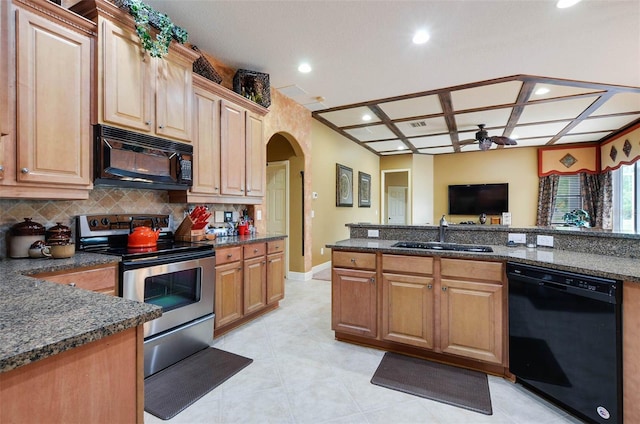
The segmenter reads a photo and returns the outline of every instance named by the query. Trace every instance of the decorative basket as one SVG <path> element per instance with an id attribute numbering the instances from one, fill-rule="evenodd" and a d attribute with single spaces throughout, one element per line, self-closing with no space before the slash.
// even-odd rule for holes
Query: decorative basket
<path id="1" fill-rule="evenodd" d="M 270 106 L 271 102 L 270 95 L 270 91 L 269 74 L 252 71 L 243 69 L 239 69 L 234 76 L 233 81 L 233 90 L 237 93 L 245 97 L 266 108 Z"/>
<path id="2" fill-rule="evenodd" d="M 200 54 L 200 56 L 193 64 L 193 72 L 202 76 L 220 85 L 222 78 L 217 72 L 198 48 L 197 46 L 193 45 L 192 49 Z"/>

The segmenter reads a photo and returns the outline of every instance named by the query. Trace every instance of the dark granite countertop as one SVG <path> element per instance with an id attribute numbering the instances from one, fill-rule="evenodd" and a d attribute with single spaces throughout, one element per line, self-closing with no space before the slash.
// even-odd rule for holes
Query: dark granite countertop
<path id="1" fill-rule="evenodd" d="M 0 273 L 3 277 L 0 283 L 0 372 L 5 372 L 142 324 L 161 315 L 161 308 L 156 306 L 45 281 L 28 276 L 37 273 L 60 271 L 119 262 L 119 257 L 79 252 L 70 259 L 0 259 Z"/>
<path id="2" fill-rule="evenodd" d="M 213 245 L 214 249 L 241 245 L 253 243 L 273 241 L 284 239 L 288 235 L 276 233 L 267 233 L 261 234 L 248 235 L 230 236 L 218 237 L 214 240 L 208 241 L 203 241 Z"/>
<path id="3" fill-rule="evenodd" d="M 571 251 L 547 248 L 528 248 L 522 245 L 514 247 L 508 247 L 504 245 L 490 245 L 494 252 L 463 252 L 400 248 L 392 247 L 398 240 L 387 240 L 352 238 L 325 245 L 334 250 L 346 250 L 366 252 L 376 252 L 444 257 L 454 257 L 468 259 L 484 259 L 514 262 L 547 267 L 547 268 L 587 274 L 602 277 L 634 282 L 640 282 L 640 263 L 637 259 Z"/>

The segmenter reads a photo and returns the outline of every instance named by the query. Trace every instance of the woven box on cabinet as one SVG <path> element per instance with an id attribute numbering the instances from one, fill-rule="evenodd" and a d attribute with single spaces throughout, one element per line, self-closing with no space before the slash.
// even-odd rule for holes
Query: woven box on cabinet
<path id="1" fill-rule="evenodd" d="M 270 91 L 269 74 L 243 69 L 239 69 L 235 74 L 233 80 L 233 90 L 237 93 L 245 97 L 266 108 L 270 106 L 271 102 L 270 95 Z"/>
<path id="2" fill-rule="evenodd" d="M 200 54 L 200 56 L 193 64 L 193 72 L 206 78 L 220 85 L 222 78 L 215 69 L 209 62 L 198 48 L 197 46 L 193 45 L 192 49 Z"/>

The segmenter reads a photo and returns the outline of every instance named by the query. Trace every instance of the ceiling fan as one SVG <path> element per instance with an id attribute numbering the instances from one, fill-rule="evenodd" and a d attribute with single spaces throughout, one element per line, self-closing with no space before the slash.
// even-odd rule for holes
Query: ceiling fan
<path id="1" fill-rule="evenodd" d="M 465 145 L 474 143 L 477 141 L 479 145 L 480 150 L 486 151 L 490 148 L 492 143 L 499 145 L 517 145 L 517 141 L 509 137 L 501 136 L 489 136 L 487 131 L 484 128 L 486 124 L 477 124 L 480 130 L 475 133 L 475 138 L 460 141 L 460 145 Z"/>

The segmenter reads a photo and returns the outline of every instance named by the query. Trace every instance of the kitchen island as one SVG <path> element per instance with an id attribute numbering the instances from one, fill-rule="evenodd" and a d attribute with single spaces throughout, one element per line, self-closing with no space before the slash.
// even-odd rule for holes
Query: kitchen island
<path id="1" fill-rule="evenodd" d="M 45 281 L 30 275 L 106 265 L 117 265 L 118 259 L 111 256 L 86 253 L 79 253 L 68 259 L 5 259 L 0 261 L 0 273 L 3 277 L 0 289 L 0 422 L 142 422 L 143 413 L 142 342 L 142 323 L 161 316 L 161 307 Z"/>
<path id="2" fill-rule="evenodd" d="M 332 294 L 333 298 L 332 325 L 338 340 L 392 350 L 481 370 L 510 378 L 508 354 L 508 283 L 505 271 L 505 262 L 513 262 L 613 279 L 622 281 L 622 352 L 624 421 L 640 423 L 640 366 L 635 358 L 640 347 L 640 265 L 637 260 L 640 243 L 637 235 L 617 234 L 596 231 L 540 229 L 517 229 L 500 226 L 452 225 L 445 230 L 446 241 L 452 243 L 481 244 L 492 248 L 493 252 L 466 252 L 394 247 L 398 241 L 438 242 L 439 226 L 391 226 L 364 224 L 349 224 L 351 238 L 325 245 L 332 250 Z M 506 245 L 509 233 L 524 233 L 528 245 L 534 244 L 538 235 L 554 236 L 554 247 L 529 247 L 525 244 Z"/>

